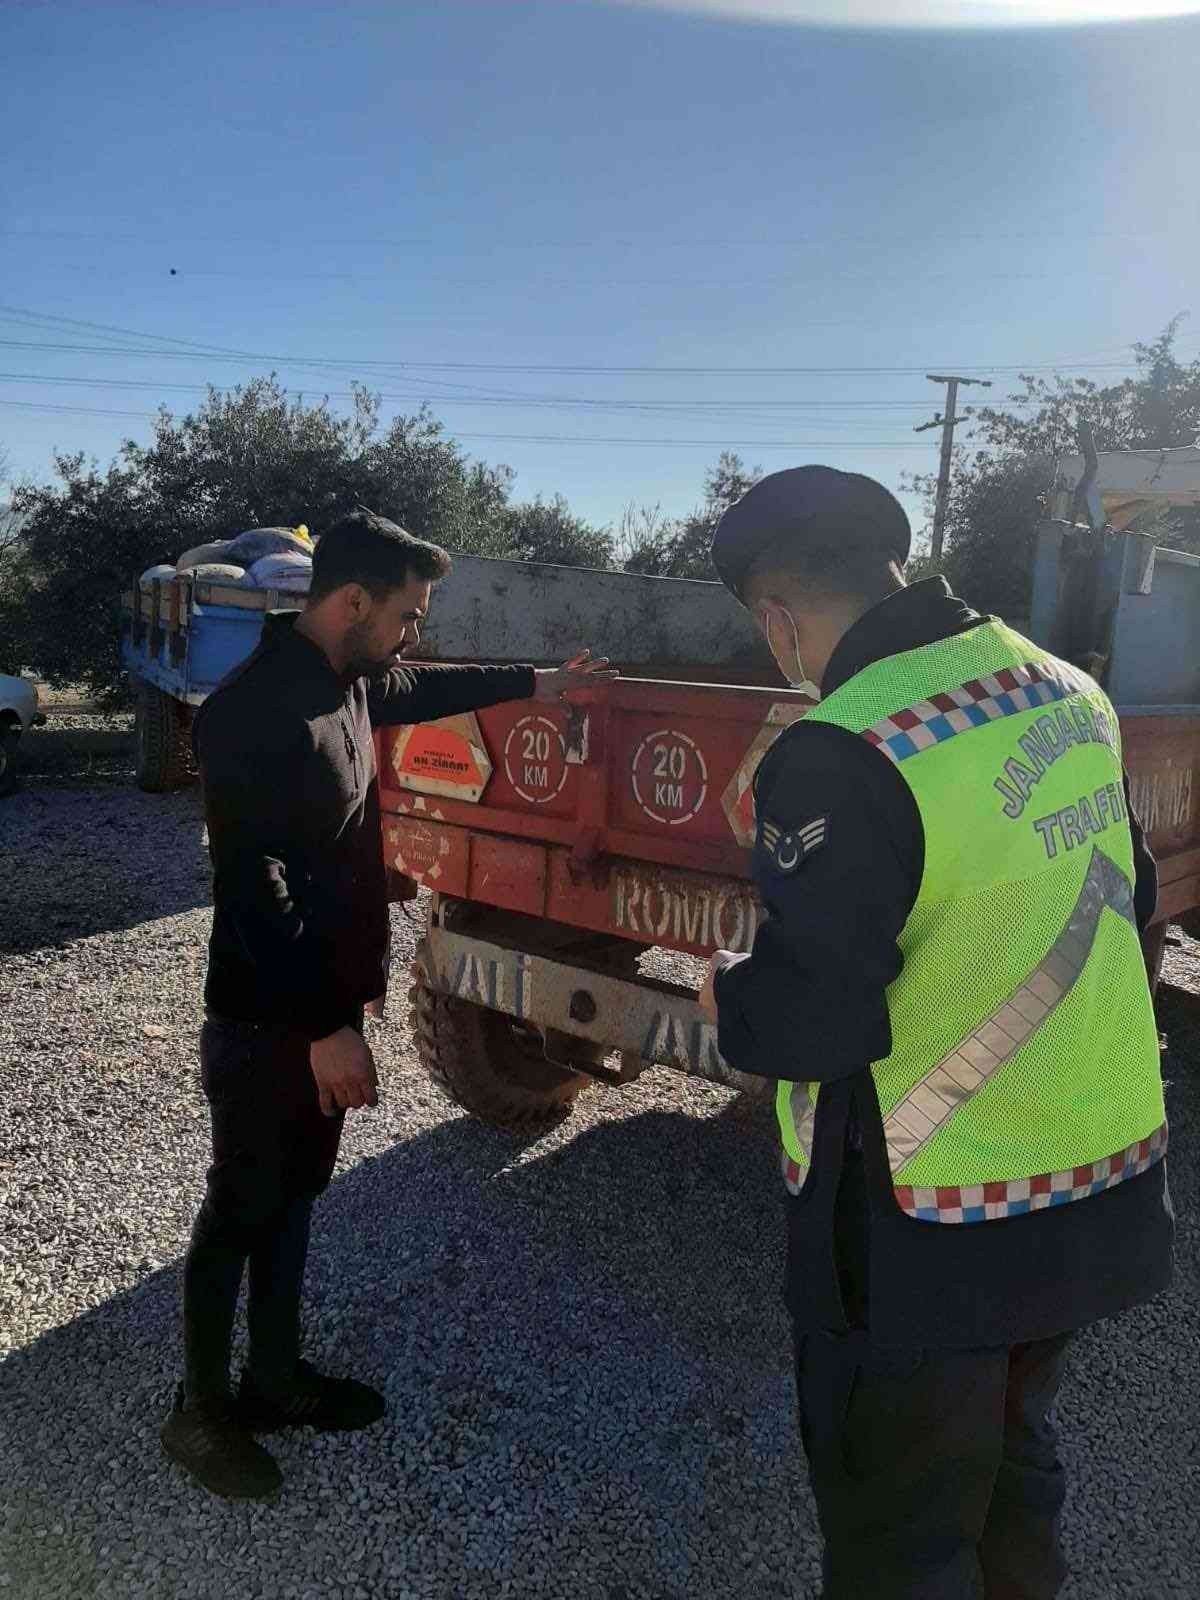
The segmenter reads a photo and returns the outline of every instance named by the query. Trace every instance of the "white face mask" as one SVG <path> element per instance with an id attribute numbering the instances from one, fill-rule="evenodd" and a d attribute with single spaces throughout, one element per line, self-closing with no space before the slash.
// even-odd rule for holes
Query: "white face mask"
<path id="1" fill-rule="evenodd" d="M 797 690 L 806 694 L 815 701 L 820 701 L 822 697 L 820 688 L 807 675 L 801 660 L 797 624 L 789 611 L 783 611 L 791 627 L 793 646 L 793 658 L 795 665 L 795 673 L 789 672 L 776 649 L 772 631 L 772 613 L 764 608 L 763 613 L 767 641 L 783 674 L 790 685 Z"/>

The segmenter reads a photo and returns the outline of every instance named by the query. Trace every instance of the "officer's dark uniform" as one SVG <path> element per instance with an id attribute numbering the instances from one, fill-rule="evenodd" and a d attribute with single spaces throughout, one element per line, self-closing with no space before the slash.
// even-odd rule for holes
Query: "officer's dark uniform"
<path id="1" fill-rule="evenodd" d="M 716 975 L 721 1053 L 741 1070 L 776 1076 L 779 1061 L 798 1061 L 795 1075 L 821 1082 L 810 1182 L 788 1200 L 786 1300 L 793 1320 L 801 1429 L 826 1544 L 826 1600 L 970 1600 L 984 1574 L 987 1600 L 1042 1600 L 1057 1593 L 1064 1574 L 1056 1531 L 1065 1485 L 1050 1419 L 1070 1331 L 1152 1297 L 1169 1282 L 1172 1228 L 1163 1165 L 1088 1202 L 982 1226 L 941 1228 L 917 1221 L 897 1209 L 870 1065 L 893 1049 L 886 991 L 904 965 L 897 943 L 921 886 L 925 840 L 913 795 L 890 761 L 843 727 L 799 722 L 780 735 L 757 773 L 755 877 L 769 912 L 749 960 Z M 816 511 L 877 520 L 880 547 L 904 562 L 910 533 L 901 508 L 881 514 L 879 485 L 825 469 L 826 479 L 779 485 L 762 513 L 723 523 L 713 559 L 732 588 L 761 552 Z M 825 697 L 873 662 L 964 632 L 982 620 L 937 577 L 900 591 L 871 608 L 840 640 L 822 678 Z M 1141 928 L 1153 914 L 1157 891 L 1155 866 L 1131 810 L 1136 869 L 1135 910 Z M 803 829 L 817 847 L 780 865 L 778 842 Z M 874 494 L 855 501 L 863 482 Z"/>

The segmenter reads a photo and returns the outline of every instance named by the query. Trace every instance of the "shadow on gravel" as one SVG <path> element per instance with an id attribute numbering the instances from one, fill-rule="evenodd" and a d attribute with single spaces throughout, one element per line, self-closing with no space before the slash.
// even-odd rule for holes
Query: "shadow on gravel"
<path id="1" fill-rule="evenodd" d="M 16 1596 L 92 1593 L 89 1575 L 104 1574 L 107 1594 L 436 1596 L 448 1600 L 570 1594 L 582 1600 L 813 1599 L 819 1547 L 793 1420 L 789 1343 L 778 1295 L 783 1240 L 774 1161 L 760 1122 L 736 1105 L 708 1120 L 657 1109 L 592 1127 L 547 1154 L 457 1117 L 340 1175 L 319 1208 L 310 1271 L 310 1353 L 334 1370 L 352 1370 L 387 1389 L 390 1420 L 365 1435 L 324 1441 L 307 1434 L 271 1441 L 289 1479 L 281 1502 L 263 1509 L 227 1507 L 202 1495 L 160 1459 L 155 1433 L 175 1372 L 177 1270 L 164 1271 L 12 1356 L 0 1374 L 0 1434 L 9 1488 L 3 1537 Z M 1187 1417 L 1197 1415 L 1196 1160 L 1200 1012 L 1167 996 L 1174 1119 L 1181 1256 L 1177 1286 L 1157 1303 L 1081 1336 L 1061 1405 L 1071 1486 L 1066 1538 L 1076 1575 L 1061 1600 L 1181 1600 L 1195 1593 L 1194 1459 Z M 156 1537 L 161 1588 L 143 1581 L 148 1539 Z M 86 1524 L 62 1520 L 62 1504 L 96 1508 Z"/>
<path id="2" fill-rule="evenodd" d="M 737 1114 L 710 1120 L 654 1112 L 593 1129 L 541 1160 L 514 1141 L 461 1118 L 452 1120 L 341 1175 L 319 1207 L 310 1266 L 310 1353 L 333 1369 L 352 1370 L 387 1389 L 390 1421 L 366 1434 L 328 1441 L 304 1434 L 271 1440 L 289 1478 L 282 1501 L 265 1509 L 231 1508 L 196 1491 L 159 1456 L 156 1433 L 176 1373 L 178 1269 L 166 1269 L 9 1358 L 0 1372 L 0 1431 L 9 1502 L 0 1526 L 0 1559 L 22 1596 L 68 1593 L 51 1580 L 69 1572 L 77 1595 L 101 1572 L 114 1593 L 178 1593 L 130 1582 L 158 1520 L 170 1537 L 154 1557 L 191 1578 L 199 1595 L 367 1592 L 426 1596 L 575 1595 L 584 1600 L 683 1600 L 684 1595 L 807 1600 L 817 1558 L 813 1517 L 799 1479 L 786 1325 L 778 1307 L 781 1235 L 770 1151 L 758 1131 Z M 336 1534 L 323 1561 L 314 1519 L 333 1509 Z M 63 1521 L 62 1505 L 95 1507 L 94 1522 Z M 439 1564 L 405 1552 L 421 1538 L 439 1551 Z M 793 1580 L 780 1582 L 784 1552 Z"/>
<path id="3" fill-rule="evenodd" d="M 53 717 L 46 727 L 30 730 L 21 741 L 19 771 L 25 784 L 35 786 L 48 780 L 85 785 L 101 783 L 127 783 L 132 781 L 134 768 L 134 743 L 130 718 L 115 717 L 104 721 L 112 725 L 89 727 L 60 726 Z"/>
<path id="4" fill-rule="evenodd" d="M 0 953 L 20 953 L 56 947 L 113 930 L 129 929 L 211 903 L 210 869 L 204 841 L 200 798 L 197 790 L 167 795 L 147 795 L 131 786 L 72 788 L 41 787 L 29 776 L 23 787 L 0 806 Z"/>

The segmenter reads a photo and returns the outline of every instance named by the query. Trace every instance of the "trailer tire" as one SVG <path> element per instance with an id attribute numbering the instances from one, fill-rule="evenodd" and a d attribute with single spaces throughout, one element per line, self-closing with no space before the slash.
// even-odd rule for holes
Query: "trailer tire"
<path id="1" fill-rule="evenodd" d="M 498 1011 L 436 992 L 420 979 L 412 992 L 411 1025 L 419 1060 L 434 1083 L 467 1112 L 485 1122 L 504 1129 L 528 1132 L 560 1121 L 591 1081 L 584 1075 L 554 1066 L 545 1059 L 540 1035 Z"/>
<path id="2" fill-rule="evenodd" d="M 21 731 L 19 727 L 3 721 L 0 725 L 0 799 L 13 794 L 17 786 L 17 777 L 18 755 Z"/>
<path id="3" fill-rule="evenodd" d="M 153 685 L 141 684 L 138 689 L 135 717 L 136 780 L 140 788 L 149 793 L 162 793 L 188 786 L 196 781 L 197 772 L 191 748 L 191 709 Z"/>

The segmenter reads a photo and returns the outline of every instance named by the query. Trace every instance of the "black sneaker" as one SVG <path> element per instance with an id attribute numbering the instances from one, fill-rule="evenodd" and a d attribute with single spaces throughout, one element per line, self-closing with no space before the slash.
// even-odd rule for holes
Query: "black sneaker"
<path id="1" fill-rule="evenodd" d="M 236 1417 L 232 1401 L 206 1403 L 194 1409 L 184 1409 L 182 1384 L 177 1390 L 173 1408 L 160 1432 L 164 1451 L 209 1491 L 224 1498 L 262 1500 L 276 1497 L 284 1478 L 274 1458 L 252 1438 L 249 1431 Z"/>
<path id="2" fill-rule="evenodd" d="M 255 1432 L 269 1432 L 291 1426 L 311 1426 L 320 1432 L 353 1431 L 368 1427 L 384 1416 L 386 1407 L 383 1395 L 371 1387 L 352 1379 L 325 1376 L 301 1359 L 286 1389 L 268 1396 L 257 1389 L 248 1373 L 243 1373 L 236 1403 L 236 1415 L 243 1426 Z"/>

